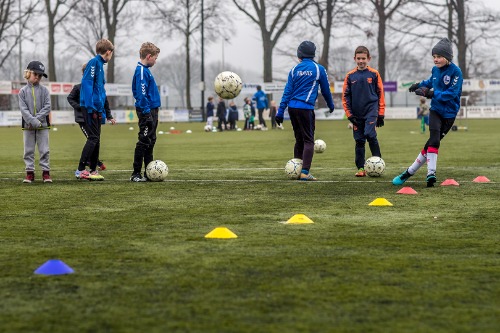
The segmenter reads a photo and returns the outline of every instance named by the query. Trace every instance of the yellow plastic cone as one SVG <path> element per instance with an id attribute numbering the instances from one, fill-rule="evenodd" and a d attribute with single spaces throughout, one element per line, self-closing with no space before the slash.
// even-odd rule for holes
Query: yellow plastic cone
<path id="1" fill-rule="evenodd" d="M 205 238 L 224 239 L 237 238 L 237 235 L 235 234 L 227 228 L 223 227 L 219 227 L 217 228 L 216 228 L 206 235 L 205 234 Z"/>
<path id="2" fill-rule="evenodd" d="M 293 216 L 286 222 L 284 223 L 291 224 L 306 224 L 315 223 L 305 215 L 303 214 L 297 214 Z"/>
<path id="3" fill-rule="evenodd" d="M 387 200 L 388 199 L 382 198 L 377 198 L 368 205 L 371 206 L 392 206 L 394 205 Z"/>

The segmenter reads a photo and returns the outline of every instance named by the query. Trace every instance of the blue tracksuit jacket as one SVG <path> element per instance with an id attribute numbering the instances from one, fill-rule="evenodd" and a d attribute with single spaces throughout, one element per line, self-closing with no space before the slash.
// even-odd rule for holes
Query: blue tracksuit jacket
<path id="1" fill-rule="evenodd" d="M 267 109 L 268 107 L 268 100 L 266 95 L 262 90 L 258 90 L 254 95 L 252 99 L 256 102 L 256 105 L 257 109 Z"/>
<path id="2" fill-rule="evenodd" d="M 151 109 L 160 107 L 161 103 L 159 91 L 153 76 L 148 67 L 139 62 L 138 63 L 134 75 L 132 83 L 132 89 L 133 95 L 136 101 L 135 104 L 136 107 L 141 109 L 142 113 L 145 114 L 150 113 Z"/>
<path id="3" fill-rule="evenodd" d="M 284 112 L 287 107 L 301 109 L 313 110 L 318 94 L 318 85 L 329 108 L 334 110 L 334 104 L 330 89 L 327 72 L 323 66 L 310 59 L 303 59 L 300 63 L 293 67 L 288 76 L 288 80 L 285 87 L 281 102 L 278 109 L 277 116 L 283 117 Z"/>
<path id="4" fill-rule="evenodd" d="M 105 78 L 103 66 L 105 62 L 101 55 L 97 55 L 88 62 L 81 81 L 80 100 L 80 106 L 86 108 L 88 113 L 96 111 L 102 114 L 104 119 L 106 113 L 104 107 L 106 99 L 106 92 L 104 87 L 105 83 Z"/>
<path id="5" fill-rule="evenodd" d="M 463 78 L 462 73 L 459 67 L 453 63 L 441 68 L 433 66 L 431 77 L 427 80 L 422 81 L 419 86 L 420 87 L 434 88 L 434 94 L 430 105 L 430 109 L 440 114 L 444 118 L 455 118 L 460 108 L 460 99 L 462 91 Z"/>

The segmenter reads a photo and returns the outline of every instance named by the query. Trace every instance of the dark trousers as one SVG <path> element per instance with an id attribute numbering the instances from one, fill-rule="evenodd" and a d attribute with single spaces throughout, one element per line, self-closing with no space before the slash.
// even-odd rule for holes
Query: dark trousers
<path id="1" fill-rule="evenodd" d="M 263 117 L 263 114 L 264 108 L 259 108 L 258 111 L 259 124 L 263 126 L 263 127 L 267 127 L 265 121 Z"/>
<path id="2" fill-rule="evenodd" d="M 424 151 L 427 151 L 428 147 L 432 147 L 438 149 L 440 146 L 440 142 L 444 137 L 450 130 L 453 125 L 456 118 L 443 118 L 435 111 L 431 110 L 429 117 L 429 128 L 430 136 L 424 147 Z"/>
<path id="3" fill-rule="evenodd" d="M 158 124 L 158 108 L 151 109 L 150 111 L 152 119 L 152 122 L 147 119 L 150 118 L 143 114 L 139 108 L 136 108 L 136 113 L 139 119 L 138 124 L 139 126 L 138 141 L 135 148 L 133 166 L 134 174 L 141 172 L 142 165 L 144 164 L 144 169 L 153 159 L 153 150 L 157 139 L 156 132 Z"/>
<path id="4" fill-rule="evenodd" d="M 300 109 L 288 108 L 288 111 L 294 132 L 296 142 L 294 148 L 294 158 L 302 159 L 303 163 L 303 170 L 310 170 L 314 151 L 315 116 L 314 110 Z"/>
<path id="5" fill-rule="evenodd" d="M 84 170 L 86 165 L 89 164 L 91 171 L 95 171 L 97 164 L 99 155 L 102 114 L 96 111 L 88 113 L 86 109 L 82 107 L 82 111 L 85 116 L 86 114 L 85 123 L 85 128 L 87 140 L 83 148 L 78 168 L 80 171 Z"/>
<path id="6" fill-rule="evenodd" d="M 369 116 L 365 119 L 357 118 L 358 122 L 358 126 L 353 126 L 353 135 L 355 142 L 355 163 L 357 168 L 363 168 L 365 163 L 365 145 L 367 140 L 369 145 L 372 156 L 376 156 L 381 157 L 380 147 L 378 142 L 376 130 L 377 115 L 372 115 L 374 116 Z"/>
<path id="7" fill-rule="evenodd" d="M 86 139 L 89 137 L 87 124 L 84 122 L 78 122 L 78 124 L 80 128 Z M 100 166 L 103 164 L 101 160 L 100 161 L 98 156 L 97 165 Z M 90 161 L 87 161 L 87 165 L 90 165 Z M 101 122 L 102 124 L 102 121 Z"/>
<path id="8" fill-rule="evenodd" d="M 218 117 L 218 130 L 220 131 L 227 130 L 227 122 L 225 118 L 226 117 Z M 223 124 L 224 126 L 224 127 L 222 126 Z"/>

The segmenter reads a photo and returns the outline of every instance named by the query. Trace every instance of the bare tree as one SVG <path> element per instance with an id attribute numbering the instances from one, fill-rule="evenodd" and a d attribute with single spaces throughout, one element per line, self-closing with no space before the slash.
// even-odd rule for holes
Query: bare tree
<path id="1" fill-rule="evenodd" d="M 167 3 L 164 1 L 154 1 L 154 5 L 157 10 L 158 14 L 154 19 L 159 20 L 163 23 L 164 32 L 169 36 L 176 32 L 180 33 L 184 39 L 183 43 L 185 64 L 184 68 L 186 78 L 185 83 L 186 105 L 187 109 L 192 109 L 191 96 L 191 82 L 192 78 L 191 67 L 192 69 L 191 58 L 192 54 L 191 47 L 192 42 L 196 41 L 195 33 L 200 31 L 202 19 L 201 6 L 201 0 L 180 0 L 175 3 Z M 205 40 L 209 41 L 211 36 L 215 35 L 216 32 L 220 32 L 220 26 L 221 16 L 223 12 L 222 3 L 218 1 L 213 0 L 204 2 L 204 9 L 203 13 L 204 27 L 208 33 Z M 225 17 L 224 24 L 230 24 L 231 20 Z"/>
<path id="2" fill-rule="evenodd" d="M 108 35 L 108 38 L 114 45 L 120 15 L 124 9 L 127 4 L 130 0 L 98 0 L 103 10 L 106 27 Z M 114 57 L 108 62 L 107 75 L 107 81 L 111 83 L 115 82 L 115 61 Z"/>
<path id="3" fill-rule="evenodd" d="M 0 0 L 0 68 L 4 66 L 5 61 L 11 54 L 14 49 L 20 42 L 24 32 L 28 29 L 27 24 L 34 11 L 38 1 L 30 1 L 28 4 L 25 0 L 22 4 L 20 0 Z"/>
<path id="4" fill-rule="evenodd" d="M 386 35 L 387 29 L 389 22 L 393 17 L 397 10 L 401 10 L 404 6 L 412 2 L 412 0 L 368 0 L 374 6 L 376 13 L 377 19 L 377 35 L 378 57 L 378 70 L 381 76 L 382 80 L 385 80 L 386 66 L 386 57 L 387 53 L 386 46 Z"/>
<path id="5" fill-rule="evenodd" d="M 64 22 L 64 29 L 65 33 L 70 39 L 69 43 L 74 43 L 73 46 L 80 50 L 85 50 L 89 56 L 95 56 L 95 45 L 96 41 L 105 38 L 107 30 L 104 18 L 104 11 L 97 0 L 78 1 L 75 8 L 72 12 L 72 16 Z"/>
<path id="6" fill-rule="evenodd" d="M 232 0 L 236 7 L 251 19 L 255 23 L 259 26 L 263 45 L 263 62 L 264 66 L 263 70 L 264 82 L 273 82 L 273 77 L 272 69 L 273 67 L 273 59 L 272 55 L 274 47 L 293 19 L 310 5 L 310 1 L 296 0 L 244 0 Z M 250 9 L 246 8 L 251 4 L 255 13 L 251 13 Z M 270 19 L 270 23 L 268 27 L 268 19 Z"/>
<path id="7" fill-rule="evenodd" d="M 70 1 L 68 4 L 66 0 L 56 0 L 54 5 L 52 0 L 45 0 L 45 7 L 47 15 L 48 21 L 48 62 L 49 72 L 48 74 L 51 81 L 57 81 L 56 73 L 55 58 L 55 32 L 56 28 L 69 14 L 75 5 L 75 1 Z M 58 15 L 60 8 L 62 12 L 61 15 Z"/>

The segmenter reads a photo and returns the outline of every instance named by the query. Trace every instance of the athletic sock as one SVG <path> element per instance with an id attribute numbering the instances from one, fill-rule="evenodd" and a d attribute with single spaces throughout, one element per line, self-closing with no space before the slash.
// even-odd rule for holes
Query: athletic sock
<path id="1" fill-rule="evenodd" d="M 422 153 L 421 151 L 418 156 L 412 165 L 408 168 L 408 173 L 409 171 L 410 175 L 414 175 L 418 170 L 418 169 L 426 163 L 427 159 L 427 154 L 422 149 Z"/>
<path id="2" fill-rule="evenodd" d="M 427 166 L 428 172 L 427 170 L 427 175 L 436 173 L 437 164 L 438 150 L 437 148 L 429 147 L 427 155 Z"/>
<path id="3" fill-rule="evenodd" d="M 302 173 L 306 175 L 310 174 L 309 173 L 309 170 L 303 169 L 302 168 L 301 173 Z"/>

